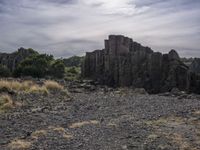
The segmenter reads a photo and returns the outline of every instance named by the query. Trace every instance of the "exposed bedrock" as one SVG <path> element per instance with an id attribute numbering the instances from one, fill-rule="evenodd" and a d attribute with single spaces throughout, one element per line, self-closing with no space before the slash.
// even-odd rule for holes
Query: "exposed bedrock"
<path id="1" fill-rule="evenodd" d="M 166 92 L 171 90 L 175 87 L 185 91 L 200 93 L 200 77 L 195 73 L 190 71 L 191 69 L 182 62 L 178 54 L 175 50 L 171 50 L 168 54 L 163 54 L 159 52 L 154 52 L 150 47 L 145 47 L 129 38 L 119 35 L 110 35 L 108 40 L 105 40 L 105 49 L 101 50 L 96 50 L 92 52 L 87 52 L 85 59 L 82 65 L 82 76 L 86 78 L 90 78 L 98 81 L 102 84 L 118 87 L 119 86 L 131 86 L 137 88 L 145 88 L 148 92 L 153 93 Z"/>

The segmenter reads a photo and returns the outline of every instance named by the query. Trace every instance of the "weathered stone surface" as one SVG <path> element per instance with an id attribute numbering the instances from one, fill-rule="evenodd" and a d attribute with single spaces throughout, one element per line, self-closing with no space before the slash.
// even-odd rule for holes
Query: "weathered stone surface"
<path id="1" fill-rule="evenodd" d="M 189 66 L 190 70 L 190 71 L 195 73 L 200 74 L 200 58 L 195 58 L 191 65 Z"/>
<path id="2" fill-rule="evenodd" d="M 10 54 L 4 53 L 0 53 L 0 64 L 7 66 L 12 72 L 22 60 L 23 61 L 26 57 L 27 57 L 33 54 L 34 52 L 35 54 L 35 51 L 28 49 L 27 49 L 22 48 L 18 49 L 18 51 Z"/>
<path id="3" fill-rule="evenodd" d="M 182 90 L 193 92 L 197 92 L 199 85 L 197 81 L 199 77 L 190 73 L 189 67 L 184 64 L 181 60 L 178 54 L 175 50 L 171 50 L 168 54 L 164 54 L 157 52 L 155 52 L 148 47 L 145 47 L 129 38 L 119 35 L 110 35 L 108 40 L 105 40 L 105 49 L 101 50 L 97 50 L 86 54 L 85 60 L 83 64 L 82 71 L 82 76 L 94 79 L 99 81 L 100 83 L 105 84 L 112 86 L 132 86 L 136 88 L 144 88 L 151 93 L 168 92 L 175 88 Z M 199 65 L 194 65 L 194 68 Z"/>

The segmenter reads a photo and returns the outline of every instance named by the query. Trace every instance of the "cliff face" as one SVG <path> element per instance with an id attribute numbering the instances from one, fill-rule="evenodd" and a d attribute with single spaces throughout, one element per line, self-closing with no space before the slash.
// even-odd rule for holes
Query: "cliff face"
<path id="1" fill-rule="evenodd" d="M 139 88 L 145 88 L 148 92 L 152 93 L 156 93 L 169 91 L 173 88 L 176 87 L 181 90 L 192 91 L 197 91 L 197 89 L 200 89 L 200 80 L 199 76 L 193 73 L 190 73 L 189 69 L 180 59 L 178 54 L 175 50 L 171 50 L 168 54 L 163 54 L 158 52 L 154 52 L 151 48 L 145 47 L 129 38 L 119 35 L 110 35 L 108 40 L 105 40 L 105 49 L 86 53 L 85 61 L 82 65 L 82 76 L 86 78 L 91 78 L 98 81 L 103 84 L 106 84 L 112 86 L 131 86 Z"/>
<path id="2" fill-rule="evenodd" d="M 35 52 L 35 51 L 27 49 L 21 48 L 19 49 L 17 50 L 19 51 L 10 54 L 4 53 L 0 53 L 0 64 L 3 65 L 7 66 L 7 68 L 8 68 L 12 71 L 16 68 L 19 63 L 29 56 L 37 52 Z"/>
<path id="3" fill-rule="evenodd" d="M 195 58 L 192 62 L 190 66 L 189 67 L 191 72 L 193 72 L 197 74 L 200 74 L 200 58 Z"/>

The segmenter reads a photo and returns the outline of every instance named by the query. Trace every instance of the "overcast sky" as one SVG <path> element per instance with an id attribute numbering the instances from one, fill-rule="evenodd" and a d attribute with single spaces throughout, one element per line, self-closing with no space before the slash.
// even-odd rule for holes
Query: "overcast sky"
<path id="1" fill-rule="evenodd" d="M 104 46 L 104 39 L 106 39 L 109 34 L 121 34 L 131 37 L 135 41 L 139 42 L 146 46 L 150 46 L 154 51 L 167 52 L 171 49 L 176 49 L 181 56 L 191 57 L 200 57 L 200 0 L 0 0 L 0 52 L 10 52 L 14 51 L 20 47 L 31 48 L 35 49 L 43 53 L 50 53 L 57 57 L 66 57 L 74 55 L 82 55 L 87 51 L 91 51 L 97 49 L 102 49 Z"/>

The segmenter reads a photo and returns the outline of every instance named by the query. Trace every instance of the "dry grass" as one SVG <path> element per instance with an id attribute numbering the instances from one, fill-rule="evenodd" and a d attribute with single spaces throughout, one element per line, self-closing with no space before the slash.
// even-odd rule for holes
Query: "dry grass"
<path id="1" fill-rule="evenodd" d="M 8 109 L 14 108 L 14 103 L 12 99 L 9 95 L 4 94 L 0 96 L 0 111 L 4 111 Z"/>
<path id="2" fill-rule="evenodd" d="M 25 91 L 27 90 L 34 85 L 33 81 L 25 81 L 21 83 L 21 87 L 20 90 Z"/>
<path id="3" fill-rule="evenodd" d="M 2 88 L 9 90 L 13 91 L 13 90 L 17 92 L 33 93 L 37 93 L 48 94 L 49 92 L 49 90 L 59 90 L 65 92 L 65 95 L 69 95 L 68 92 L 69 91 L 64 90 L 64 87 L 58 83 L 54 81 L 50 81 L 50 80 L 44 82 L 44 85 L 41 86 L 37 84 L 32 81 L 25 81 L 21 82 L 12 80 L 13 81 L 1 80 L 0 81 L 0 89 L 4 89 Z"/>
<path id="4" fill-rule="evenodd" d="M 63 127 L 57 127 L 53 129 L 54 131 L 61 132 L 61 133 L 66 131 L 65 130 Z"/>
<path id="5" fill-rule="evenodd" d="M 55 81 L 51 81 L 49 80 L 44 82 L 44 86 L 49 90 L 62 90 L 65 88 L 57 82 Z"/>
<path id="6" fill-rule="evenodd" d="M 195 115 L 196 115 L 200 116 L 200 110 L 198 110 L 193 113 Z"/>
<path id="7" fill-rule="evenodd" d="M 38 130 L 34 132 L 31 134 L 31 136 L 32 138 L 37 139 L 42 136 L 44 136 L 48 133 L 47 132 L 46 130 Z"/>
<path id="8" fill-rule="evenodd" d="M 47 88 L 45 86 L 33 85 L 33 87 L 32 85 L 28 91 L 30 93 L 39 93 L 48 94 L 49 92 Z"/>
<path id="9" fill-rule="evenodd" d="M 199 115 L 199 111 L 194 111 L 190 117 L 178 117 L 174 116 L 166 117 L 162 117 L 157 120 L 153 120 L 146 122 L 146 124 L 154 128 L 155 130 L 154 134 L 148 136 L 147 139 L 151 141 L 149 142 L 153 141 L 150 139 L 157 139 L 157 135 L 159 137 L 164 137 L 171 141 L 173 143 L 171 144 L 177 145 L 180 150 L 198 150 L 198 147 L 200 143 L 200 138 L 199 134 L 200 132 L 199 128 L 200 122 L 197 116 Z M 186 128 L 186 131 L 189 130 L 191 131 L 190 135 L 192 139 L 188 138 L 187 136 L 187 132 L 181 131 L 182 128 Z"/>
<path id="10" fill-rule="evenodd" d="M 63 138 L 68 139 L 74 138 L 72 137 L 74 136 L 68 133 L 63 133 Z"/>
<path id="11" fill-rule="evenodd" d="M 108 126 L 111 127 L 115 127 L 119 126 L 115 123 L 110 122 L 106 125 Z"/>
<path id="12" fill-rule="evenodd" d="M 148 139 L 153 141 L 159 137 L 157 134 L 151 134 L 147 137 Z"/>
<path id="13" fill-rule="evenodd" d="M 12 81 L 0 80 L 0 89 L 5 88 L 11 90 L 20 90 L 21 86 L 21 84 L 20 83 L 16 81 Z"/>
<path id="14" fill-rule="evenodd" d="M 31 145 L 31 142 L 28 142 L 24 140 L 16 140 L 12 141 L 11 143 L 9 143 L 8 147 L 13 150 L 22 150 L 29 149 Z"/>
<path id="15" fill-rule="evenodd" d="M 74 123 L 69 127 L 72 128 L 79 128 L 86 125 L 95 125 L 99 124 L 99 121 L 93 120 L 89 120 L 91 121 L 86 121 Z"/>
<path id="16" fill-rule="evenodd" d="M 14 81 L 0 80 L 0 89 L 5 88 L 9 90 L 13 90 L 18 92 L 22 91 L 27 92 L 29 91 L 31 87 L 35 85 L 32 81 L 26 81 L 22 82 L 16 81 L 12 80 Z"/>
<path id="17" fill-rule="evenodd" d="M 176 125 L 180 125 L 185 123 L 185 118 L 178 117 L 172 116 L 170 117 L 166 117 L 168 118 L 162 117 L 157 120 L 155 120 L 147 121 L 146 124 L 152 126 L 156 127 L 163 126 Z"/>
<path id="18" fill-rule="evenodd" d="M 62 137 L 68 140 L 68 139 L 72 139 L 74 136 L 71 134 L 67 132 L 66 131 L 63 127 L 61 127 L 49 126 L 48 128 L 49 130 L 57 132 L 62 135 Z"/>
<path id="19" fill-rule="evenodd" d="M 177 133 L 162 133 L 164 134 L 166 138 L 170 139 L 173 143 L 179 146 L 179 150 L 198 150 L 198 148 L 197 148 L 188 141 L 189 140 L 182 135 Z"/>

